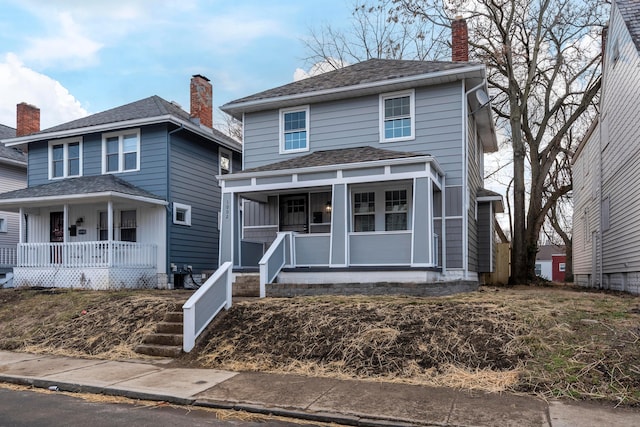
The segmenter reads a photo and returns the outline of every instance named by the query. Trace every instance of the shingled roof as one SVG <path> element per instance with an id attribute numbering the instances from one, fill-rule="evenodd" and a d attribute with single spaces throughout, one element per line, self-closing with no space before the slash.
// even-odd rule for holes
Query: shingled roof
<path id="1" fill-rule="evenodd" d="M 376 148 L 368 145 L 362 147 L 317 151 L 310 154 L 293 158 L 283 161 L 254 168 L 244 170 L 238 173 L 246 173 L 272 171 L 336 165 L 394 159 L 411 157 L 424 156 L 423 154 L 408 152 L 402 152 Z"/>
<path id="2" fill-rule="evenodd" d="M 636 0 L 617 0 L 616 4 L 622 16 L 637 50 L 640 52 L 640 1 Z"/>
<path id="3" fill-rule="evenodd" d="M 7 147 L 0 143 L 0 162 L 4 159 L 8 160 L 12 162 L 18 162 L 26 164 L 27 160 L 27 156 L 21 151 L 17 149 L 11 147 Z M 0 124 L 0 140 L 8 138 L 12 138 L 16 136 L 16 130 L 8 126 Z"/>
<path id="4" fill-rule="evenodd" d="M 464 62 L 394 60 L 386 59 L 371 59 L 359 63 L 284 85 L 229 102 L 221 107 L 223 111 L 229 105 L 290 95 L 308 93 L 323 90 L 337 89 L 338 88 L 352 86 L 426 74 L 453 69 L 468 67 L 470 63 Z"/>
<path id="5" fill-rule="evenodd" d="M 0 194 L 0 201 L 4 200 L 45 197 L 68 196 L 74 195 L 111 192 L 140 197 L 164 200 L 160 197 L 133 185 L 113 175 L 109 175 L 87 176 L 60 180 L 27 188 L 8 192 Z"/>
<path id="6" fill-rule="evenodd" d="M 184 122 L 191 123 L 191 116 L 177 104 L 169 102 L 158 96 L 154 95 L 140 100 L 81 118 L 42 130 L 29 136 L 36 138 L 41 135 L 57 132 L 72 131 L 76 129 L 85 129 L 95 126 L 117 124 L 121 122 L 167 116 L 172 116 Z M 211 129 L 213 138 L 237 149 L 241 149 L 240 144 L 232 138 L 215 129 Z M 9 136 L 7 137 L 0 137 L 0 139 L 12 138 Z"/>

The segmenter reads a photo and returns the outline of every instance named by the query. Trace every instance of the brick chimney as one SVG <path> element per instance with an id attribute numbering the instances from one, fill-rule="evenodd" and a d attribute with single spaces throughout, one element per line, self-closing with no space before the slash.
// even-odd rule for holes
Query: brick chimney
<path id="1" fill-rule="evenodd" d="M 452 23 L 452 61 L 462 61 L 466 62 L 469 60 L 468 49 L 468 30 L 466 20 L 460 16 L 457 16 Z"/>
<path id="2" fill-rule="evenodd" d="M 17 105 L 17 123 L 16 136 L 19 137 L 29 135 L 40 131 L 40 109 L 32 105 L 23 102 Z"/>
<path id="3" fill-rule="evenodd" d="M 200 123 L 205 126 L 211 128 L 213 127 L 213 106 L 212 85 L 209 79 L 201 75 L 193 75 L 190 87 L 190 114 L 192 118 L 199 119 Z"/>

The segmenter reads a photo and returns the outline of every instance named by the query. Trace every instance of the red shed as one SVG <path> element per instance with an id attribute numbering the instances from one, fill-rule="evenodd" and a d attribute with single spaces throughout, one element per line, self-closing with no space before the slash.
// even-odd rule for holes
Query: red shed
<path id="1" fill-rule="evenodd" d="M 566 259 L 566 255 L 562 254 L 553 254 L 552 257 L 552 280 L 556 282 L 565 282 Z"/>

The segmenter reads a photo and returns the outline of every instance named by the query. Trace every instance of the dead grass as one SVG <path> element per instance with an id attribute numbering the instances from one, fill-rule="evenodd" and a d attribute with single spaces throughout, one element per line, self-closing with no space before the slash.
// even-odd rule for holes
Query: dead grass
<path id="1" fill-rule="evenodd" d="M 623 405 L 640 406 L 640 298 L 628 295 L 588 292 L 564 288 L 523 287 L 519 288 L 483 288 L 480 292 L 435 298 L 381 297 L 342 297 L 338 296 L 274 299 L 237 303 L 210 326 L 194 350 L 174 361 L 177 365 L 235 370 L 291 373 L 314 376 L 392 381 L 498 392 L 507 391 L 559 398 L 608 400 Z M 168 309 L 176 307 L 175 293 L 157 291 L 102 292 L 70 291 L 26 291 L 0 290 L 0 349 L 117 359 L 139 357 L 132 350 Z"/>

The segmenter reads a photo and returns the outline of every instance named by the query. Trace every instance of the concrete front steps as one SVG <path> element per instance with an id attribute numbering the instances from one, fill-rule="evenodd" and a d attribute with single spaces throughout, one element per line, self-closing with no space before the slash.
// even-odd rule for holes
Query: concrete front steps
<path id="1" fill-rule="evenodd" d="M 164 319 L 156 325 L 156 329 L 154 333 L 147 335 L 143 338 L 142 343 L 134 348 L 137 353 L 151 356 L 168 357 L 174 358 L 181 355 L 183 346 L 183 312 L 166 312 Z"/>

